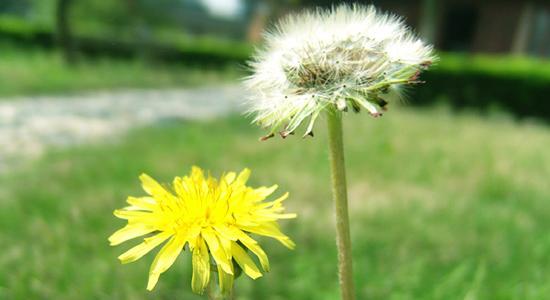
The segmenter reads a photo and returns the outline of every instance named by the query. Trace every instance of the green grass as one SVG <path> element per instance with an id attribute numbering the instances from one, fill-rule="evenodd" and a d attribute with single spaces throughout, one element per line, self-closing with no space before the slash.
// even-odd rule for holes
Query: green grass
<path id="1" fill-rule="evenodd" d="M 346 151 L 349 175 L 355 279 L 360 299 L 550 299 L 550 185 L 550 130 L 546 126 L 515 122 L 501 116 L 481 117 L 471 114 L 452 115 L 444 109 L 417 110 L 395 109 L 382 118 L 374 120 L 363 114 L 346 118 Z M 107 237 L 125 223 L 112 217 L 112 210 L 123 206 L 126 195 L 142 195 L 137 177 L 143 171 L 163 181 L 187 172 L 193 163 L 211 170 L 215 174 L 250 166 L 253 171 L 252 183 L 258 185 L 276 183 L 291 193 L 287 210 L 299 213 L 299 219 L 283 222 L 284 229 L 297 243 L 296 251 L 289 251 L 277 243 L 266 239 L 260 239 L 272 261 L 272 271 L 255 282 L 247 278 L 238 279 L 237 299 L 338 299 L 326 139 L 324 130 L 318 130 L 315 138 L 303 140 L 296 136 L 285 140 L 257 141 L 262 132 L 236 117 L 223 120 L 201 123 L 173 122 L 138 130 L 116 143 L 55 151 L 27 169 L 0 178 L 0 246 L 0 299 L 201 299 L 190 294 L 190 255 L 185 252 L 161 279 L 153 294 L 145 290 L 152 254 L 131 265 L 120 265 L 116 257 L 131 245 L 108 247 Z"/>
<path id="2" fill-rule="evenodd" d="M 526 78 L 543 82 L 550 82 L 550 60 L 544 58 L 540 58 L 523 56 L 499 55 L 491 55 L 483 54 L 471 55 L 460 53 L 439 53 L 439 60 L 434 67 L 437 72 L 442 72 L 458 74 L 467 74 L 474 73 L 483 74 L 495 77 L 509 77 Z"/>
<path id="3" fill-rule="evenodd" d="M 124 60 L 109 58 L 99 58 L 95 59 L 83 58 L 78 65 L 72 67 L 65 64 L 59 52 L 34 49 L 16 48 L 0 45 L 1 60 L 0 69 L 0 96 L 70 93 L 101 89 L 152 88 L 181 87 L 214 84 L 241 77 L 241 72 L 237 66 L 229 65 L 217 68 L 168 64 L 148 63 L 141 60 Z"/>

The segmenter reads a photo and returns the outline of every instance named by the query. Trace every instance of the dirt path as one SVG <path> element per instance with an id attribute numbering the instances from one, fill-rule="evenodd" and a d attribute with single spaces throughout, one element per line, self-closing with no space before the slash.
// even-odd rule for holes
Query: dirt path
<path id="1" fill-rule="evenodd" d="M 177 90 L 135 90 L 116 92 L 101 92 L 59 97 L 47 96 L 5 99 L 0 100 L 0 172 L 6 171 L 14 162 L 37 157 L 49 147 L 57 147 L 98 141 L 103 138 L 115 136 L 135 127 L 174 118 L 195 119 L 206 119 L 241 110 L 240 104 L 243 99 L 242 89 L 237 86 L 218 86 L 208 88 Z"/>

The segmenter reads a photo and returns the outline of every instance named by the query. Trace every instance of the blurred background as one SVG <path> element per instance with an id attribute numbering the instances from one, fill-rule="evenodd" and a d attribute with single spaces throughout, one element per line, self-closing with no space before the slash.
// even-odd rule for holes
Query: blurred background
<path id="1" fill-rule="evenodd" d="M 263 132 L 242 116 L 244 92 L 238 81 L 247 74 L 246 64 L 255 46 L 262 44 L 261 32 L 281 16 L 311 6 L 329 7 L 342 1 L 304 0 L 0 0 L 0 289 L 0 299 L 201 299 L 190 292 L 190 254 L 184 252 L 151 293 L 145 290 L 152 253 L 134 264 L 121 266 L 115 257 L 131 246 L 108 247 L 107 237 L 125 223 L 112 217 L 112 210 L 123 206 L 126 195 L 142 195 L 137 177 L 142 171 L 166 183 L 174 176 L 186 174 L 194 163 L 217 174 L 250 166 L 254 185 L 278 183 L 282 190 L 291 192 L 287 210 L 299 213 L 299 219 L 283 222 L 284 229 L 298 245 L 292 253 L 271 240 L 261 240 L 272 261 L 272 271 L 259 280 L 238 279 L 236 299 L 338 299 L 335 244 L 332 237 L 333 223 L 324 122 L 318 122 L 315 138 L 257 141 Z M 403 16 L 408 24 L 436 47 L 441 61 L 421 77 L 426 83 L 409 90 L 406 105 L 393 105 L 381 119 L 349 114 L 345 121 L 355 278 L 359 299 L 550 299 L 550 58 L 550 4 L 546 1 L 500 0 L 379 0 L 360 1 Z"/>

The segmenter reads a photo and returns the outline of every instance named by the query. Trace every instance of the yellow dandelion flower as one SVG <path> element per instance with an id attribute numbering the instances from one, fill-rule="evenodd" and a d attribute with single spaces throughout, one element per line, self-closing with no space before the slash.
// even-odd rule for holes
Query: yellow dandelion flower
<path id="1" fill-rule="evenodd" d="M 210 281 L 211 265 L 218 272 L 220 289 L 225 293 L 230 292 L 237 267 L 248 276 L 255 279 L 263 275 L 254 261 L 249 255 L 248 250 L 255 255 L 264 271 L 270 270 L 267 254 L 249 234 L 261 235 L 274 238 L 290 249 L 295 246 L 291 239 L 280 231 L 277 220 L 281 219 L 296 218 L 295 214 L 284 213 L 283 201 L 287 198 L 288 193 L 273 201 L 263 202 L 278 186 L 252 188 L 246 185 L 250 172 L 248 168 L 237 174 L 233 172 L 225 174 L 218 180 L 210 176 L 205 176 L 201 168 L 193 167 L 190 175 L 175 178 L 171 187 L 164 187 L 146 174 L 140 176 L 143 188 L 149 196 L 141 197 L 129 197 L 127 202 L 131 205 L 113 212 L 116 217 L 127 220 L 128 224 L 109 237 L 110 244 L 114 246 L 135 238 L 145 236 L 141 243 L 119 256 L 121 263 L 134 262 L 159 245 L 166 242 L 156 256 L 150 268 L 147 290 L 151 290 L 155 287 L 160 275 L 167 270 L 186 247 L 192 252 L 192 288 L 195 293 L 202 294 Z"/>

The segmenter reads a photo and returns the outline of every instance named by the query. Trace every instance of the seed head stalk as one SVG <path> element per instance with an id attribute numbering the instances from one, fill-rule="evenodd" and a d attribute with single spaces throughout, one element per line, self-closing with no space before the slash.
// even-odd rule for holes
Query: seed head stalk
<path id="1" fill-rule="evenodd" d="M 355 300 L 355 295 L 353 278 L 352 251 L 349 220 L 345 166 L 343 140 L 342 119 L 341 112 L 337 110 L 329 110 L 327 113 L 328 137 L 329 141 L 329 153 L 331 169 L 332 189 L 335 207 L 336 229 L 336 236 L 338 252 L 338 266 L 340 290 L 342 300 Z"/>
<path id="2" fill-rule="evenodd" d="M 405 88 L 412 85 L 423 83 L 418 76 L 436 60 L 432 46 L 425 43 L 408 28 L 402 18 L 376 9 L 372 6 L 342 5 L 326 10 L 313 10 L 289 16 L 283 19 L 271 30 L 267 32 L 265 46 L 259 50 L 250 63 L 252 74 L 244 81 L 250 92 L 248 112 L 254 115 L 254 122 L 270 131 L 262 140 L 274 137 L 279 133 L 283 139 L 296 132 L 301 126 L 306 128 L 303 136 L 314 136 L 313 130 L 319 115 L 327 114 L 332 185 L 335 210 L 339 277 L 342 300 L 355 300 L 352 266 L 352 261 L 343 142 L 342 116 L 345 111 L 359 112 L 363 111 L 375 118 L 382 116 L 388 109 L 390 103 L 403 97 Z"/>

